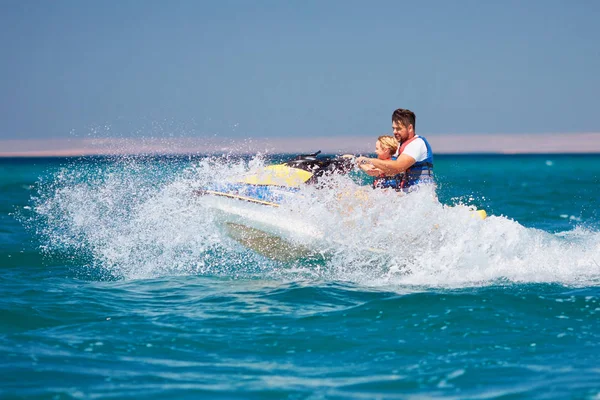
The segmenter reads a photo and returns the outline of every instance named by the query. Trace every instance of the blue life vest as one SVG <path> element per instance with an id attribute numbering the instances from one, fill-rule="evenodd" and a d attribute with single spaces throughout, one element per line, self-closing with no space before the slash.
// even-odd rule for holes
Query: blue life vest
<path id="1" fill-rule="evenodd" d="M 388 176 L 382 175 L 373 179 L 373 188 L 376 189 L 392 188 L 398 191 L 401 187 L 403 178 L 404 178 L 404 173 L 400 173 L 392 176 Z M 390 159 L 395 160 L 398 158 L 394 156 Z"/>
<path id="2" fill-rule="evenodd" d="M 401 187 L 404 189 L 417 184 L 434 184 L 433 173 L 433 155 L 431 147 L 427 140 L 421 136 L 415 136 L 414 138 L 406 142 L 401 148 L 400 155 L 405 147 L 413 140 L 418 138 L 422 139 L 426 146 L 427 151 L 427 155 L 424 160 L 416 162 L 409 168 L 405 172 Z"/>

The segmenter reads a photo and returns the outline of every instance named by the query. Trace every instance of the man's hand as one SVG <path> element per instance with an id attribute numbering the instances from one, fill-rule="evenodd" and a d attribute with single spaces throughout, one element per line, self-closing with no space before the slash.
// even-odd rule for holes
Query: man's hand
<path id="1" fill-rule="evenodd" d="M 370 163 L 371 163 L 370 158 L 362 156 L 361 156 L 356 159 L 356 163 L 359 165 Z"/>
<path id="2" fill-rule="evenodd" d="M 367 157 L 362 157 L 362 156 L 357 158 L 357 163 L 360 169 L 362 170 L 370 176 L 374 176 L 375 177 L 379 176 L 383 173 L 381 169 L 377 168 L 371 163 L 371 159 Z"/>

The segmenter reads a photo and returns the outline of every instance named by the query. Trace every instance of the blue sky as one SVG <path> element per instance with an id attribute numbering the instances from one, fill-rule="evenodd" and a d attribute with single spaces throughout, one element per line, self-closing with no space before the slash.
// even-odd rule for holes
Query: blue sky
<path id="1" fill-rule="evenodd" d="M 118 136 L 267 137 L 290 137 L 374 135 L 389 131 L 391 111 L 400 106 L 417 112 L 417 132 L 434 134 L 569 133 L 600 131 L 597 107 L 600 90 L 600 1 L 565 1 L 309 1 L 154 1 L 150 0 L 92 1 L 7 0 L 0 2 L 0 139 L 57 138 L 73 135 L 92 136 L 99 126 Z"/>

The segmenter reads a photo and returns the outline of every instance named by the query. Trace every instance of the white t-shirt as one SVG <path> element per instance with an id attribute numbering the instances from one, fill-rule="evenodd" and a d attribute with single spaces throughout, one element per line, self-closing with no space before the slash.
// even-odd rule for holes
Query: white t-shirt
<path id="1" fill-rule="evenodd" d="M 425 160 L 427 157 L 427 147 L 423 139 L 416 135 L 416 139 L 412 141 L 407 145 L 402 153 L 407 155 L 415 159 L 415 162 L 419 162 Z M 400 146 L 395 155 L 398 156 L 400 151 Z"/>

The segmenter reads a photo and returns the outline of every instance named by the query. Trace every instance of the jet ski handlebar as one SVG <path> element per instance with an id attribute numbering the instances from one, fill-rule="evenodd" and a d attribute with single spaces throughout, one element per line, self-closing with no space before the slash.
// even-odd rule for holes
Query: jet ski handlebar
<path id="1" fill-rule="evenodd" d="M 293 160 L 301 160 L 309 158 L 316 158 L 320 153 L 321 155 L 321 150 L 317 151 L 317 152 L 309 154 L 303 154 L 299 155 L 292 159 Z"/>

